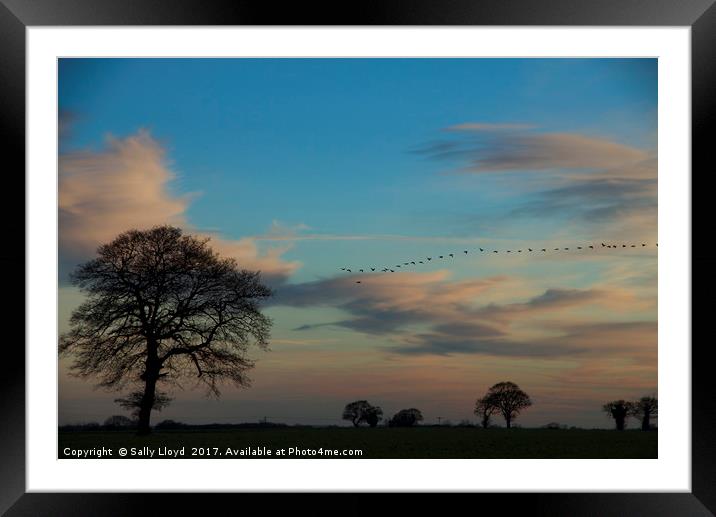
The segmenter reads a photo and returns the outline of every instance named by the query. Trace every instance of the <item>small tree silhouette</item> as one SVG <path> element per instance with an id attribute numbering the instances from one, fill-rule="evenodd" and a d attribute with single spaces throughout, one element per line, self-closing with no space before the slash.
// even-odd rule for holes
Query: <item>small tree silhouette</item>
<path id="1" fill-rule="evenodd" d="M 486 429 L 490 426 L 491 417 L 497 410 L 486 397 L 484 397 L 477 400 L 474 412 L 480 419 L 480 423 L 483 428 Z"/>
<path id="2" fill-rule="evenodd" d="M 631 411 L 631 415 L 641 420 L 641 429 L 648 432 L 651 428 L 651 418 L 658 416 L 658 399 L 654 396 L 645 396 L 632 403 Z"/>
<path id="3" fill-rule="evenodd" d="M 401 410 L 392 417 L 388 424 L 392 427 L 411 427 L 423 420 L 423 416 L 419 409 L 413 408 Z"/>
<path id="4" fill-rule="evenodd" d="M 512 422 L 522 410 L 531 406 L 532 402 L 530 398 L 525 392 L 520 389 L 518 385 L 512 382 L 501 382 L 492 386 L 482 400 L 484 405 L 492 407 L 501 413 L 506 423 L 506 427 L 510 428 Z"/>
<path id="5" fill-rule="evenodd" d="M 376 406 L 373 406 L 366 411 L 365 420 L 368 425 L 372 428 L 376 427 L 382 418 L 383 412 L 381 408 Z"/>
<path id="6" fill-rule="evenodd" d="M 626 426 L 626 419 L 633 411 L 633 404 L 620 399 L 620 400 L 611 401 L 603 406 L 603 410 L 615 421 L 616 429 L 620 431 L 624 430 Z"/>
<path id="7" fill-rule="evenodd" d="M 382 418 L 383 412 L 381 408 L 377 406 L 373 406 L 365 400 L 358 400 L 350 403 L 346 405 L 343 412 L 342 419 L 351 421 L 354 427 L 358 427 L 361 423 L 365 422 L 371 427 L 376 427 L 381 418 Z"/>

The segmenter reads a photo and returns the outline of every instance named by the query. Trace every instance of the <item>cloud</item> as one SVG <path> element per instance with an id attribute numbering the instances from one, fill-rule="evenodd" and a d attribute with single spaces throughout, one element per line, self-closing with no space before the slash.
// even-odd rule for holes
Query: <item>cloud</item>
<path id="1" fill-rule="evenodd" d="M 108 137 L 103 149 L 66 152 L 59 156 L 59 235 L 60 261 L 64 269 L 93 255 L 98 245 L 111 240 L 120 233 L 132 228 L 147 228 L 160 224 L 178 225 L 195 234 L 211 237 L 211 245 L 219 252 L 237 259 L 241 267 L 261 270 L 266 277 L 276 280 L 284 279 L 298 267 L 298 263 L 284 261 L 281 256 L 287 248 L 271 248 L 264 252 L 260 250 L 255 240 L 250 237 L 233 240 L 195 230 L 185 216 L 191 197 L 173 194 L 169 188 L 176 176 L 169 166 L 164 148 L 147 131 L 142 130 L 125 138 Z"/>
<path id="2" fill-rule="evenodd" d="M 560 309 L 565 309 L 589 303 L 598 302 L 604 300 L 606 292 L 593 289 L 588 290 L 572 289 L 556 289 L 552 288 L 524 303 L 517 303 L 498 305 L 492 304 L 480 309 L 477 313 L 480 317 L 494 319 L 513 319 L 519 315 L 532 315 L 538 313 Z"/>
<path id="3" fill-rule="evenodd" d="M 476 337 L 464 339 L 448 334 L 420 334 L 407 341 L 406 345 L 392 347 L 391 352 L 403 355 L 440 355 L 444 356 L 458 354 L 481 354 L 495 356 L 524 357 L 547 357 L 551 358 L 582 353 L 582 350 L 562 346 L 554 343 L 531 341 L 516 341 L 508 339 L 487 339 Z"/>
<path id="4" fill-rule="evenodd" d="M 637 362 L 655 367 L 656 358 L 656 322 L 600 322 L 596 323 L 564 325 L 556 336 L 520 340 L 506 336 L 493 336 L 481 334 L 479 327 L 474 333 L 455 332 L 453 328 L 446 332 L 436 328 L 434 332 L 412 336 L 405 340 L 405 344 L 390 348 L 395 353 L 405 355 L 433 355 L 478 354 L 500 356 L 541 358 L 570 357 L 584 360 L 588 356 L 595 360 L 603 359 L 606 354 L 613 360 L 617 359 L 628 365 Z"/>
<path id="5" fill-rule="evenodd" d="M 634 179 L 619 178 L 615 179 L 597 179 L 585 181 L 575 181 L 566 185 L 543 191 L 538 193 L 533 200 L 515 209 L 512 214 L 522 215 L 569 214 L 573 216 L 576 212 L 583 219 L 591 221 L 607 221 L 616 219 L 648 209 L 653 210 L 655 216 L 657 207 L 656 191 L 657 183 L 655 179 Z"/>
<path id="6" fill-rule="evenodd" d="M 73 111 L 65 109 L 60 109 L 58 115 L 58 137 L 61 143 L 70 136 L 72 132 L 73 127 L 77 121 L 77 114 Z"/>
<path id="7" fill-rule="evenodd" d="M 454 134 L 454 138 L 431 143 L 417 151 L 431 158 L 455 162 L 458 171 L 469 174 L 501 176 L 520 173 L 520 198 L 503 218 L 528 217 L 555 217 L 583 225 L 587 222 L 594 233 L 616 233 L 619 238 L 652 239 L 656 232 L 657 208 L 657 178 L 658 160 L 653 152 L 637 148 L 604 138 L 565 132 L 540 132 L 525 124 L 504 124 L 466 123 L 446 128 Z"/>
<path id="8" fill-rule="evenodd" d="M 542 133 L 525 131 L 530 125 L 468 123 L 449 127 L 448 130 L 464 133 L 462 138 L 446 142 L 439 142 L 422 149 L 422 153 L 435 158 L 446 159 L 458 159 L 465 162 L 462 171 L 478 173 L 517 171 L 576 170 L 601 170 L 634 165 L 652 158 L 646 151 L 601 138 L 571 133 Z"/>
<path id="9" fill-rule="evenodd" d="M 186 225 L 184 214 L 188 204 L 188 198 L 171 196 L 167 188 L 174 175 L 166 166 L 164 149 L 146 132 L 142 131 L 135 135 L 122 139 L 108 137 L 104 150 L 70 152 L 59 157 L 59 224 L 61 253 L 76 258 L 89 256 L 100 243 L 108 241 L 123 231 L 132 228 L 141 228 L 159 224 Z"/>
<path id="10" fill-rule="evenodd" d="M 514 123 L 464 123 L 451 126 L 444 129 L 447 131 L 490 131 L 513 130 L 526 130 L 535 128 L 536 126 L 530 124 Z"/>
<path id="11" fill-rule="evenodd" d="M 272 304 L 296 307 L 327 306 L 340 308 L 350 314 L 352 318 L 327 324 L 371 334 L 389 334 L 418 323 L 453 321 L 461 312 L 463 305 L 470 304 L 476 298 L 508 281 L 507 277 L 498 276 L 486 278 L 447 282 L 449 274 L 445 270 L 428 273 L 409 273 L 356 276 L 352 275 L 344 277 L 284 286 L 277 291 Z M 328 325 L 324 322 L 301 326 L 302 330 Z M 358 278 L 364 278 L 359 286 L 355 283 Z"/>
<path id="12" fill-rule="evenodd" d="M 263 279 L 272 284 L 281 284 L 301 266 L 300 262 L 284 260 L 283 256 L 290 248 L 290 246 L 274 247 L 261 251 L 257 243 L 257 239 L 253 237 L 247 237 L 235 240 L 212 236 L 209 245 L 221 255 L 235 258 L 240 267 L 250 270 L 261 271 Z"/>
<path id="13" fill-rule="evenodd" d="M 308 232 L 313 228 L 303 223 L 291 225 L 274 220 L 266 233 L 251 237 L 257 241 L 282 242 L 313 241 L 372 241 L 446 243 L 474 243 L 475 239 L 445 236 L 426 236 L 391 234 L 346 234 L 314 233 Z"/>
<path id="14" fill-rule="evenodd" d="M 609 285 L 609 289 L 547 289 L 523 302 L 503 303 L 488 303 L 516 281 L 504 276 L 452 281 L 444 270 L 430 273 L 410 273 L 354 275 L 280 287 L 272 304 L 294 307 L 332 307 L 345 311 L 350 317 L 336 321 L 307 323 L 293 330 L 303 331 L 324 327 L 336 327 L 387 338 L 392 344 L 386 349 L 390 354 L 407 355 L 433 355 L 476 354 L 518 357 L 556 357 L 589 354 L 591 349 L 605 350 L 598 342 L 600 337 L 613 340 L 628 348 L 628 343 L 620 342 L 617 336 L 607 336 L 608 328 L 597 322 L 582 323 L 574 310 L 593 306 L 621 314 L 643 304 L 629 292 Z M 542 321 L 537 316 L 548 314 L 559 320 L 558 324 Z M 626 325 L 614 327 L 626 334 Z"/>

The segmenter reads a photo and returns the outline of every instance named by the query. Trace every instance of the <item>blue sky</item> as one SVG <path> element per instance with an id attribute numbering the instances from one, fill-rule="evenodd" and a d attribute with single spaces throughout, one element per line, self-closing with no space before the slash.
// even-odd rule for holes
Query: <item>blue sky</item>
<path id="1" fill-rule="evenodd" d="M 483 246 L 502 249 L 610 240 L 656 243 L 657 60 L 645 59 L 61 59 L 59 65 L 60 155 L 61 210 L 74 214 L 72 222 L 60 223 L 61 258 L 68 266 L 85 258 L 98 240 L 111 238 L 127 220 L 135 225 L 177 222 L 195 231 L 216 235 L 250 265 L 263 269 L 290 301 L 269 308 L 276 320 L 274 335 L 288 344 L 275 346 L 270 364 L 281 370 L 280 352 L 296 340 L 309 348 L 300 364 L 309 364 L 317 353 L 327 366 L 337 350 L 354 350 L 347 363 L 384 366 L 424 355 L 389 350 L 446 350 L 436 361 L 490 358 L 503 364 L 506 373 L 526 356 L 494 351 L 503 343 L 555 334 L 554 321 L 586 325 L 587 315 L 560 303 L 549 307 L 574 312 L 549 314 L 553 322 L 513 319 L 498 342 L 456 341 L 458 331 L 436 338 L 444 329 L 438 317 L 429 324 L 408 318 L 379 333 L 354 322 L 363 318 L 375 325 L 408 310 L 381 291 L 354 299 L 343 290 L 340 267 L 386 266 L 414 258 Z M 483 317 L 486 306 L 541 307 L 543 294 L 621 290 L 630 310 L 608 306 L 586 311 L 601 324 L 655 322 L 655 253 L 627 256 L 621 251 L 618 257 L 561 255 L 555 259 L 478 259 L 471 254 L 449 264 L 428 264 L 406 283 L 433 292 L 433 283 L 469 297 L 446 303 L 458 311 L 469 304 L 470 312 L 443 314 L 449 324 Z M 503 290 L 475 298 L 463 283 L 500 277 L 510 279 Z M 655 340 L 650 371 L 626 391 L 656 390 Z M 555 352 L 551 363 L 537 365 L 527 378 L 536 381 L 545 370 L 565 368 L 563 352 Z M 112 198 L 125 167 L 136 195 Z M 563 326 L 546 354 L 574 330 Z M 87 212 L 81 196 L 100 199 L 102 203 Z M 568 367 L 596 370 L 596 358 Z M 322 301 L 308 292 L 313 285 L 330 294 Z M 563 409 L 553 409 L 538 418 L 566 416 Z M 576 423 L 598 421 L 590 414 L 575 417 Z M 255 376 L 269 375 L 259 359 Z M 394 406 L 413 405 L 396 394 Z M 118 183 L 105 184 L 96 178 L 112 176 Z M 381 307 L 369 314 L 355 305 Z M 78 299 L 68 286 L 65 300 Z M 314 351 L 322 339 L 333 343 Z M 137 200 L 148 196 L 146 211 Z M 72 206 L 63 208 L 63 191 Z M 416 380 L 405 373 L 407 384 Z"/>

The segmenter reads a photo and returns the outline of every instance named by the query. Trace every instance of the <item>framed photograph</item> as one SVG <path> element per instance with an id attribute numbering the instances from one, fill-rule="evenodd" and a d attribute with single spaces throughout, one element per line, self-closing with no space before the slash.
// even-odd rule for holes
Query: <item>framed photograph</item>
<path id="1" fill-rule="evenodd" d="M 6 202 L 8 229 L 24 247 L 8 245 L 2 256 L 8 268 L 24 270 L 25 351 L 10 347 L 4 386 L 0 509 L 10 515 L 143 513 L 148 492 L 193 492 L 205 497 L 243 497 L 252 492 L 301 493 L 301 500 L 272 499 L 274 505 L 326 507 L 314 499 L 332 492 L 354 492 L 343 504 L 360 513 L 378 503 L 372 492 L 452 493 L 515 498 L 526 512 L 538 506 L 550 514 L 589 514 L 710 515 L 716 509 L 712 390 L 707 350 L 692 337 L 692 265 L 712 265 L 708 244 L 692 247 L 692 225 L 704 224 L 692 201 L 694 173 L 712 162 L 706 134 L 713 124 L 716 9 L 709 0 L 680 3 L 550 2 L 537 8 L 526 2 L 451 2 L 444 6 L 388 2 L 351 17 L 311 8 L 278 12 L 255 4 L 161 2 L 135 9 L 112 2 L 5 2 L 0 10 L 2 116 L 7 154 L 18 158 L 18 203 Z M 187 512 L 190 504 L 167 493 L 159 503 L 166 509 Z M 11 304 L 8 321 L 20 319 L 20 304 Z M 6 280 L 19 293 L 20 274 Z"/>

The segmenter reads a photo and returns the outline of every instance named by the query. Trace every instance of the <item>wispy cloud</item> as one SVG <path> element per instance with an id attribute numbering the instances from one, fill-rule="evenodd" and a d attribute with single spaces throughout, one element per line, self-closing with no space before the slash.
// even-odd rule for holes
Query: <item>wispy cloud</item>
<path id="1" fill-rule="evenodd" d="M 583 323 L 575 312 L 587 306 L 618 313 L 644 305 L 639 299 L 629 291 L 614 288 L 570 289 L 548 289 L 521 302 L 503 303 L 488 303 L 516 281 L 504 276 L 452 281 L 444 270 L 430 273 L 409 273 L 374 275 L 355 275 L 294 285 L 284 285 L 277 293 L 274 304 L 296 307 L 334 307 L 344 311 L 351 317 L 335 321 L 306 323 L 293 330 L 302 331 L 323 327 L 336 327 L 387 338 L 394 343 L 386 350 L 401 355 L 430 355 L 475 354 L 521 357 L 556 357 L 588 353 L 590 348 L 585 345 L 591 336 L 603 336 L 608 329 L 600 321 Z M 560 319 L 560 325 L 541 322 L 539 317 L 545 315 Z M 600 348 L 592 338 L 591 347 L 596 350 Z M 624 331 L 628 325 L 615 327 Z"/>
<path id="2" fill-rule="evenodd" d="M 58 137 L 61 143 L 71 135 L 73 127 L 78 118 L 76 112 L 65 109 L 60 109 L 58 115 Z"/>
<path id="3" fill-rule="evenodd" d="M 488 123 L 483 122 L 479 123 L 464 123 L 451 126 L 444 129 L 447 131 L 487 131 L 485 132 L 508 130 L 526 130 L 535 128 L 536 126 L 531 124 L 515 123 Z"/>
<path id="4" fill-rule="evenodd" d="M 428 156 L 441 159 L 455 159 L 465 162 L 460 170 L 473 173 L 482 173 L 518 171 L 574 170 L 601 170 L 638 164 L 651 158 L 648 152 L 602 138 L 570 133 L 543 133 L 535 131 L 525 131 L 531 127 L 526 125 L 467 123 L 449 127 L 449 130 L 461 133 L 461 138 L 431 144 L 419 151 Z"/>
<path id="5" fill-rule="evenodd" d="M 479 243 L 481 239 L 443 236 L 417 235 L 389 234 L 337 234 L 312 232 L 313 228 L 303 223 L 289 224 L 274 220 L 266 233 L 251 237 L 257 241 L 289 242 L 308 241 L 378 241 L 401 242 L 451 243 Z"/>
<path id="6" fill-rule="evenodd" d="M 496 356 L 555 358 L 576 356 L 585 361 L 589 355 L 593 361 L 607 356 L 628 363 L 639 361 L 654 368 L 656 359 L 656 322 L 603 322 L 584 324 L 564 324 L 556 335 L 548 337 L 518 338 L 510 335 L 496 336 L 482 334 L 479 329 L 436 328 L 433 332 L 409 336 L 403 344 L 390 348 L 395 353 L 406 355 L 432 355 L 477 354 Z"/>
<path id="7" fill-rule="evenodd" d="M 489 174 L 498 177 L 511 174 L 520 174 L 520 198 L 502 218 L 529 217 L 546 217 L 564 220 L 603 229 L 619 238 L 654 238 L 656 231 L 657 207 L 657 157 L 653 151 L 637 148 L 605 138 L 565 132 L 543 132 L 527 124 L 491 124 L 478 122 L 455 125 L 447 128 L 455 137 L 426 145 L 417 151 L 428 157 L 453 163 L 456 171 L 477 176 Z M 527 174 L 532 180 L 525 182 Z"/>

